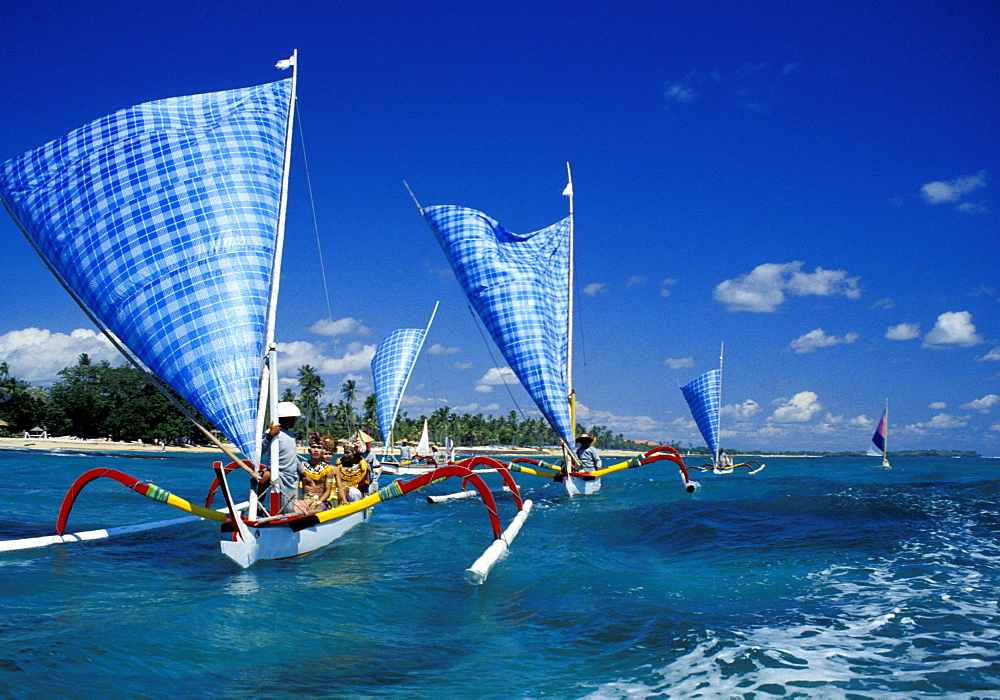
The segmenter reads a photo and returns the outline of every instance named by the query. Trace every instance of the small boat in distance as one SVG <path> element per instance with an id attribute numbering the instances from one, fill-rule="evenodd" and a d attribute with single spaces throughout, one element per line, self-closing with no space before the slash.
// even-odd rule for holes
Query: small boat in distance
<path id="1" fill-rule="evenodd" d="M 574 448 L 576 440 L 576 405 L 572 379 L 573 315 L 573 186 L 568 162 L 567 183 L 562 193 L 569 198 L 569 216 L 545 228 L 524 235 L 508 231 L 499 222 L 474 209 L 452 205 L 422 207 L 414 196 L 414 202 L 431 228 L 470 303 L 512 371 L 558 437 L 564 457 L 561 466 L 527 458 L 515 458 L 505 468 L 561 482 L 570 496 L 595 494 L 601 489 L 601 477 L 613 472 L 666 459 L 678 464 L 686 492 L 696 490 L 678 452 L 664 445 L 625 462 L 590 472 L 582 471 Z M 503 467 L 495 460 L 488 460 L 492 467 Z"/>
<path id="2" fill-rule="evenodd" d="M 872 437 L 872 442 L 876 448 L 881 451 L 882 463 L 878 468 L 885 470 L 892 469 L 887 457 L 888 410 L 888 402 L 887 398 L 885 408 L 881 418 Z M 877 452 L 872 456 L 878 456 Z"/>
<path id="3" fill-rule="evenodd" d="M 395 424 L 400 404 L 412 371 L 437 312 L 438 304 L 435 305 L 429 321 L 425 329 L 412 328 L 396 329 L 379 343 L 371 362 L 379 425 L 384 441 L 384 452 L 382 467 L 387 473 L 400 474 L 401 466 L 393 453 Z M 429 442 L 425 450 L 430 453 Z M 421 470 L 413 473 L 422 473 L 427 470 Z M 425 421 L 425 435 L 427 430 Z"/>
<path id="4" fill-rule="evenodd" d="M 680 389 L 691 411 L 693 417 L 712 455 L 712 462 L 697 468 L 712 471 L 716 474 L 732 473 L 736 467 L 747 467 L 750 474 L 758 473 L 765 465 L 753 460 L 742 463 L 734 464 L 730 456 L 720 449 L 720 421 L 722 386 L 722 373 L 724 344 L 720 344 L 720 359 L 719 368 L 708 371 Z"/>

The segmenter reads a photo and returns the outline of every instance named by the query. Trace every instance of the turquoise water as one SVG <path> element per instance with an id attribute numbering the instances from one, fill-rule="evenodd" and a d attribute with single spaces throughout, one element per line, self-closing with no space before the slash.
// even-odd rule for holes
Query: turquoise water
<path id="1" fill-rule="evenodd" d="M 491 541 L 488 520 L 480 502 L 429 505 L 419 494 L 380 505 L 372 518 L 323 551 L 298 560 L 262 563 L 242 572 L 218 552 L 216 525 L 199 522 L 123 538 L 0 554 L 0 674 L 3 696 L 230 697 L 448 697 L 473 698 L 812 697 L 1000 697 L 1000 514 L 1000 459 L 896 459 L 890 472 L 874 470 L 876 459 L 774 459 L 756 476 L 698 474 L 699 491 L 685 494 L 674 470 L 655 465 L 606 477 L 600 494 L 570 500 L 554 485 L 518 477 L 535 508 L 507 557 L 478 589 L 465 584 L 462 573 Z M 212 478 L 204 455 L 151 459 L 0 451 L 0 539 L 20 538 L 51 533 L 63 494 L 76 475 L 96 466 L 116 468 L 199 502 Z M 70 520 L 71 532 L 184 515 L 102 479 L 85 488 Z M 505 523 L 513 513 L 511 501 L 500 500 Z"/>

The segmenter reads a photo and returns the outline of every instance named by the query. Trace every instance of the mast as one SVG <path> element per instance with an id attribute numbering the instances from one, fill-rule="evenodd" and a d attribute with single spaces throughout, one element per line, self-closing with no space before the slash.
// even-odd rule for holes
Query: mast
<path id="1" fill-rule="evenodd" d="M 715 452 L 713 465 L 718 465 L 721 452 L 721 415 L 722 393 L 723 367 L 724 345 L 724 341 L 720 343 L 720 356 L 719 379 L 719 413 L 716 428 L 718 434 L 717 445 Z"/>
<path id="2" fill-rule="evenodd" d="M 575 440 L 576 421 L 575 404 L 575 391 L 573 387 L 572 374 L 573 328 L 574 297 L 573 293 L 574 273 L 574 198 L 570 165 L 567 161 L 567 184 L 562 194 L 569 197 L 569 258 L 568 291 L 567 347 L 566 383 L 569 391 L 568 400 L 570 409 L 571 427 L 572 436 Z"/>
<path id="3" fill-rule="evenodd" d="M 884 416 L 885 434 L 883 438 L 883 466 L 890 466 L 887 458 L 888 436 L 889 429 L 888 428 L 888 400 L 886 397 Z"/>
<path id="4" fill-rule="evenodd" d="M 297 49 L 290 58 L 277 62 L 276 67 L 282 70 L 292 68 L 292 85 L 286 129 L 285 148 L 274 258 L 269 299 L 265 340 L 268 356 L 265 370 L 266 386 L 262 383 L 261 392 L 267 391 L 269 415 L 272 423 L 277 423 L 277 412 L 278 396 L 275 333 L 276 311 L 280 282 L 280 276 L 287 205 L 288 185 L 290 168 L 297 78 Z M 280 483 L 278 448 L 277 440 L 271 442 L 269 463 L 271 475 L 272 511 L 274 505 L 280 504 L 280 492 L 275 490 Z M 258 431 L 257 440 L 260 440 L 262 431 Z M 258 442 L 256 460 L 260 451 Z"/>

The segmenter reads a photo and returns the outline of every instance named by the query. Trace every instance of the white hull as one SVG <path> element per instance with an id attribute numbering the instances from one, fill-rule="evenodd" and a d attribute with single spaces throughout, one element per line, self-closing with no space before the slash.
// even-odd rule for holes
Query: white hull
<path id="1" fill-rule="evenodd" d="M 303 529 L 297 532 L 288 527 L 245 527 L 243 536 L 237 535 L 237 540 L 229 539 L 221 540 L 221 552 L 245 569 L 262 559 L 281 559 L 301 556 L 317 550 L 333 542 L 355 526 L 369 518 L 372 508 L 358 513 L 326 523 Z"/>
<path id="2" fill-rule="evenodd" d="M 591 495 L 598 492 L 601 488 L 601 478 L 587 480 L 572 476 L 568 476 L 563 482 L 566 488 L 567 492 L 570 496 Z"/>

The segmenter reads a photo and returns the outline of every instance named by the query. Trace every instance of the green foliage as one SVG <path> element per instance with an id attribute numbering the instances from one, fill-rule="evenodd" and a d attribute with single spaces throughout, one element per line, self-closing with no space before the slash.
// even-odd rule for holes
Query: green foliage
<path id="1" fill-rule="evenodd" d="M 0 403 L 0 419 L 10 424 L 6 432 L 17 435 L 36 426 L 44 427 L 50 435 L 71 435 L 85 439 L 105 437 L 127 441 L 160 439 L 165 440 L 198 433 L 190 421 L 154 386 L 141 371 L 129 365 L 113 367 L 107 362 L 94 364 L 86 354 L 81 354 L 77 364 L 59 371 L 60 379 L 46 392 L 11 377 L 5 372 L 0 372 L 0 399 L 7 395 L 7 400 Z M 206 420 L 185 403 L 187 409 L 205 425 Z"/>

